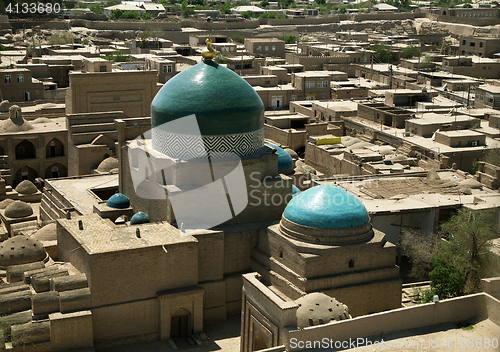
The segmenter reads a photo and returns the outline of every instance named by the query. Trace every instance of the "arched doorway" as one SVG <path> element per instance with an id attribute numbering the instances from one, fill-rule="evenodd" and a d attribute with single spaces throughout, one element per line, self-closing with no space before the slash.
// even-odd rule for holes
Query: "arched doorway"
<path id="1" fill-rule="evenodd" d="M 47 158 L 54 157 L 63 156 L 64 154 L 64 146 L 62 142 L 58 139 L 54 138 L 47 144 L 46 149 L 46 156 Z"/>
<path id="2" fill-rule="evenodd" d="M 31 159 L 36 158 L 36 149 L 34 144 L 27 140 L 22 141 L 16 145 L 15 150 L 16 160 L 22 159 Z"/>
<path id="3" fill-rule="evenodd" d="M 45 178 L 53 178 L 66 177 L 67 175 L 67 168 L 63 165 L 59 163 L 55 163 L 51 165 L 45 170 Z"/>
<path id="4" fill-rule="evenodd" d="M 21 168 L 16 172 L 15 179 L 17 182 L 21 182 L 23 180 L 33 180 L 38 176 L 37 171 L 32 168 L 28 166 L 25 166 Z"/>
<path id="5" fill-rule="evenodd" d="M 191 325 L 191 313 L 187 310 L 183 308 L 179 308 L 174 314 L 171 318 L 171 325 L 170 338 L 174 339 L 179 338 L 187 338 L 191 333 L 192 328 Z"/>

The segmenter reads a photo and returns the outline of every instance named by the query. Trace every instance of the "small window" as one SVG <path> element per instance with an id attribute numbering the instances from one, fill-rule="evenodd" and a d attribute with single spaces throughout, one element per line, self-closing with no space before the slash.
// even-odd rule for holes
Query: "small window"
<path id="1" fill-rule="evenodd" d="M 276 51 L 276 46 L 272 46 L 272 51 Z"/>
<path id="2" fill-rule="evenodd" d="M 354 261 L 351 259 L 349 262 L 349 268 L 354 268 Z"/>
<path id="3" fill-rule="evenodd" d="M 107 72 L 107 69 L 105 65 L 100 65 L 99 70 L 99 72 Z"/>
<path id="4" fill-rule="evenodd" d="M 18 74 L 17 77 L 17 82 L 19 83 L 23 83 L 24 81 L 24 75 L 22 74 Z"/>
<path id="5" fill-rule="evenodd" d="M 462 43 L 462 45 L 466 45 L 466 40 L 463 40 Z"/>
<path id="6" fill-rule="evenodd" d="M 12 81 L 11 75 L 5 75 L 4 77 L 5 83 L 11 83 Z"/>
<path id="7" fill-rule="evenodd" d="M 269 46 L 265 46 L 265 51 L 269 51 Z"/>
<path id="8" fill-rule="evenodd" d="M 165 65 L 167 66 L 163 66 L 163 73 L 172 73 L 172 65 Z"/>
<path id="9" fill-rule="evenodd" d="M 470 45 L 470 47 L 475 47 L 475 42 L 471 42 Z"/>
<path id="10" fill-rule="evenodd" d="M 483 46 L 483 42 L 480 42 L 479 45 L 480 48 L 484 47 Z"/>
<path id="11" fill-rule="evenodd" d="M 257 49 L 257 51 L 262 51 L 262 47 L 260 46 L 258 46 Z"/>

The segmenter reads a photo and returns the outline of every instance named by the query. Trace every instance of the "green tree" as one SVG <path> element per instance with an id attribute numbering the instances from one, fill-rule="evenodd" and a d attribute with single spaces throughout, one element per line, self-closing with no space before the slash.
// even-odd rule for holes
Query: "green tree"
<path id="1" fill-rule="evenodd" d="M 103 12 L 101 6 L 98 5 L 100 4 L 91 4 L 93 5 L 89 5 L 89 8 L 93 13 L 98 14 L 102 14 Z"/>
<path id="2" fill-rule="evenodd" d="M 285 40 L 285 44 L 293 44 L 297 43 L 297 39 L 296 36 L 292 35 L 285 35 L 284 33 L 283 38 L 284 42 Z"/>
<path id="3" fill-rule="evenodd" d="M 139 19 L 140 17 L 139 12 L 137 11 L 124 11 L 120 19 Z"/>
<path id="4" fill-rule="evenodd" d="M 122 18 L 124 12 L 123 11 L 119 9 L 116 9 L 112 11 L 110 15 L 110 19 L 114 20 L 118 20 Z"/>
<path id="5" fill-rule="evenodd" d="M 269 6 L 269 4 L 268 0 L 262 0 L 259 4 L 260 7 L 265 8 L 268 6 Z"/>
<path id="6" fill-rule="evenodd" d="M 151 19 L 152 15 L 150 13 L 144 12 L 141 16 L 142 21 L 143 20 L 146 20 Z"/>
<path id="7" fill-rule="evenodd" d="M 280 13 L 281 14 L 276 15 L 276 19 L 285 19 L 288 17 L 284 14 Z"/>
<path id="8" fill-rule="evenodd" d="M 419 47 L 411 45 L 401 50 L 400 55 L 401 58 L 406 58 L 406 59 L 415 57 L 419 57 L 421 53 L 421 51 L 420 47 Z"/>
<path id="9" fill-rule="evenodd" d="M 226 53 L 218 52 L 217 51 L 214 61 L 220 64 L 224 64 L 227 63 L 227 55 Z"/>
<path id="10" fill-rule="evenodd" d="M 235 42 L 240 43 L 242 43 L 243 45 L 245 37 L 242 35 L 237 33 L 235 34 L 230 38 Z"/>
<path id="11" fill-rule="evenodd" d="M 123 52 L 119 50 L 113 52 L 113 61 L 116 62 L 126 62 L 130 61 L 130 56 L 128 55 L 123 54 Z"/>
<path id="12" fill-rule="evenodd" d="M 376 60 L 383 63 L 392 63 L 393 61 L 393 52 L 392 48 L 387 45 L 383 44 L 379 45 L 376 45 L 370 48 L 375 51 L 374 57 L 375 55 Z"/>
<path id="13" fill-rule="evenodd" d="M 346 6 L 341 6 L 337 11 L 338 14 L 344 14 L 348 11 L 347 10 Z"/>
<path id="14" fill-rule="evenodd" d="M 194 10 L 192 7 L 188 7 L 188 3 L 187 0 L 185 0 L 182 2 L 181 9 L 181 13 L 182 17 L 187 18 L 191 15 L 194 14 Z"/>
<path id="15" fill-rule="evenodd" d="M 428 55 L 424 55 L 423 59 L 421 60 L 420 65 L 419 65 L 421 69 L 429 69 L 433 67 L 434 65 L 433 59 L 432 57 Z"/>
<path id="16" fill-rule="evenodd" d="M 74 36 L 72 32 L 62 31 L 61 32 L 57 32 L 51 35 L 48 39 L 48 44 L 53 45 L 57 45 L 70 44 L 74 43 Z"/>
<path id="17" fill-rule="evenodd" d="M 424 299 L 429 300 L 435 293 L 442 298 L 447 298 L 479 292 L 481 288 L 480 283 L 481 278 L 493 275 L 497 275 L 500 268 L 499 259 L 491 254 L 491 240 L 498 237 L 498 213 L 492 210 L 480 211 L 462 208 L 446 222 L 442 225 L 439 234 L 440 238 L 432 252 L 432 269 L 429 274 L 431 285 L 430 292 L 424 293 Z"/>
<path id="18" fill-rule="evenodd" d="M 241 14 L 245 19 L 249 19 L 253 17 L 255 17 L 255 16 L 252 11 L 244 11 L 246 12 L 242 12 Z"/>

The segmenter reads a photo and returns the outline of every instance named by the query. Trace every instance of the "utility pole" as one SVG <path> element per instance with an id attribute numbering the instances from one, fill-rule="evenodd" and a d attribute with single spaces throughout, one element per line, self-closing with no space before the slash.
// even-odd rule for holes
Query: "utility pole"
<path id="1" fill-rule="evenodd" d="M 371 55 L 371 63 L 370 76 L 370 80 L 373 80 L 373 62 L 374 60 L 373 61 L 374 58 L 372 53 Z"/>
<path id="2" fill-rule="evenodd" d="M 469 82 L 468 88 L 467 103 L 467 109 L 469 109 L 470 105 L 469 106 L 470 102 L 470 84 Z"/>
<path id="3" fill-rule="evenodd" d="M 392 89 L 392 85 L 393 71 L 392 65 L 389 65 L 389 89 Z"/>

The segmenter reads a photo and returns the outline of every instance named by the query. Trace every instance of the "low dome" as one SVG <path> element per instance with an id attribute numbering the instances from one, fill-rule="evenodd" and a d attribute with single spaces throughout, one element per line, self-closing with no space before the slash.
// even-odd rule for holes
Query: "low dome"
<path id="1" fill-rule="evenodd" d="M 288 220 L 301 225 L 315 228 L 330 229 L 338 229 L 355 227 L 363 225 L 369 222 L 369 216 L 367 210 L 360 200 L 350 193 L 340 188 L 330 185 L 321 185 L 309 189 L 299 194 L 290 201 L 285 209 L 283 216 Z"/>
<path id="2" fill-rule="evenodd" d="M 23 236 L 16 236 L 5 241 L 0 244 L 0 266 L 4 267 L 14 265 L 25 264 L 44 260 L 47 256 L 47 254 L 41 243 L 34 239 Z"/>
<path id="3" fill-rule="evenodd" d="M 349 147 L 357 143 L 362 142 L 361 140 L 355 137 L 353 138 L 347 139 L 344 141 L 342 141 L 342 144 L 347 147 Z"/>
<path id="4" fill-rule="evenodd" d="M 16 132 L 27 131 L 33 129 L 33 126 L 22 117 L 21 112 L 21 108 L 16 105 L 12 105 L 9 109 L 9 114 L 10 118 L 5 120 L 1 122 L 0 126 L 0 130 L 2 130 L 5 132 L 12 133 Z"/>
<path id="5" fill-rule="evenodd" d="M 128 197 L 120 193 L 116 193 L 107 200 L 106 205 L 111 208 L 120 209 L 124 209 L 129 207 L 130 206 L 130 202 Z"/>
<path id="6" fill-rule="evenodd" d="M 266 145 L 275 148 L 278 155 L 278 171 L 279 173 L 288 174 L 293 173 L 294 170 L 294 166 L 292 158 L 285 150 L 275 145 L 270 143 L 266 143 Z"/>
<path id="7" fill-rule="evenodd" d="M 298 154 L 292 149 L 288 148 L 283 149 L 289 154 L 293 161 L 294 160 L 298 160 L 299 158 Z"/>
<path id="8" fill-rule="evenodd" d="M 0 209 L 5 209 L 11 204 L 15 202 L 13 199 L 7 198 L 0 202 Z"/>
<path id="9" fill-rule="evenodd" d="M 19 193 L 24 195 L 28 195 L 33 194 L 38 192 L 38 190 L 37 188 L 31 181 L 27 180 L 23 180 L 15 189 L 15 191 Z"/>
<path id="10" fill-rule="evenodd" d="M 35 239 L 39 241 L 50 241 L 57 240 L 57 227 L 55 222 L 46 225 L 39 229 L 35 234 L 30 237 L 34 239 Z"/>
<path id="11" fill-rule="evenodd" d="M 51 122 L 51 120 L 47 118 L 43 117 L 39 118 L 38 118 L 34 120 L 33 121 L 34 124 L 49 123 Z"/>
<path id="12" fill-rule="evenodd" d="M 130 221 L 131 226 L 132 225 L 145 223 L 149 223 L 150 221 L 148 215 L 143 212 L 137 212 L 137 213 L 133 215 Z"/>
<path id="13" fill-rule="evenodd" d="M 98 171 L 101 172 L 106 173 L 104 172 L 109 172 L 114 169 L 119 168 L 119 160 L 117 159 L 118 158 L 108 157 L 101 162 L 97 168 Z"/>
<path id="14" fill-rule="evenodd" d="M 24 202 L 20 201 L 14 201 L 14 202 L 7 206 L 5 209 L 4 215 L 10 218 L 20 218 L 29 216 L 33 215 L 33 211 L 32 207 L 28 204 Z"/>
<path id="15" fill-rule="evenodd" d="M 346 320 L 351 318 L 348 307 L 335 299 L 323 293 L 315 292 L 306 295 L 294 301 L 300 306 L 296 311 L 297 325 L 298 328 L 302 328 L 319 325 L 326 324 L 332 321 L 337 321 Z"/>
<path id="16" fill-rule="evenodd" d="M 459 184 L 460 187 L 467 187 L 471 189 L 482 189 L 483 185 L 479 182 L 475 180 L 471 179 L 467 179 L 467 180 L 460 181 Z"/>

